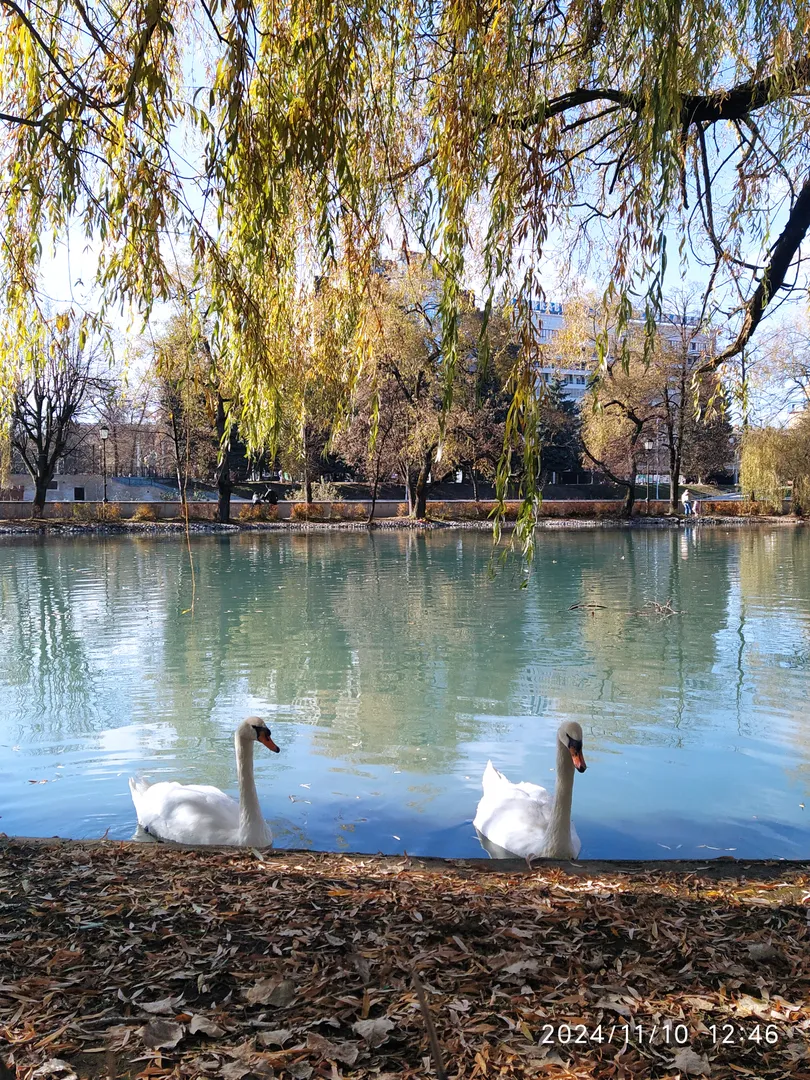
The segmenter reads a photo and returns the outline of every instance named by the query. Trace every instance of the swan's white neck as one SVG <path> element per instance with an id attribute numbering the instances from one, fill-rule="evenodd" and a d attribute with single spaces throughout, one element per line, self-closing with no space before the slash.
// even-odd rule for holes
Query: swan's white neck
<path id="1" fill-rule="evenodd" d="M 557 755 L 556 770 L 557 778 L 551 814 L 546 833 L 543 856 L 550 858 L 568 858 L 573 857 L 571 838 L 571 813 L 574 776 L 574 765 L 569 751 L 557 738 Z"/>
<path id="2" fill-rule="evenodd" d="M 266 827 L 262 815 L 254 779 L 253 756 L 253 742 L 242 739 L 237 732 L 235 739 L 235 745 L 240 803 L 240 843 L 245 844 L 260 844 L 265 841 Z"/>

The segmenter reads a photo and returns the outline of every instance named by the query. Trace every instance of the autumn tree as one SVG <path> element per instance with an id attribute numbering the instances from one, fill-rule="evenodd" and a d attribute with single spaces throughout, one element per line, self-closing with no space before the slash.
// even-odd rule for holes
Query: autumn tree
<path id="1" fill-rule="evenodd" d="M 87 437 L 89 428 L 78 425 L 82 415 L 106 399 L 111 391 L 112 381 L 100 365 L 100 345 L 87 337 L 87 327 L 75 313 L 65 313 L 39 327 L 40 332 L 30 346 L 34 352 L 32 366 L 27 375 L 18 380 L 12 402 L 11 443 L 20 456 L 34 483 L 34 517 L 43 515 L 47 491 L 60 460 L 77 449 Z"/>
<path id="2" fill-rule="evenodd" d="M 401 468 L 400 454 L 406 438 L 406 406 L 397 383 L 391 375 L 377 382 L 376 387 L 366 380 L 360 381 L 354 399 L 351 413 L 335 440 L 334 447 L 339 456 L 372 486 L 368 522 L 372 521 L 381 483 Z"/>
<path id="3" fill-rule="evenodd" d="M 626 370 L 616 363 L 608 379 L 601 383 L 592 402 L 585 402 L 583 420 L 583 460 L 585 464 L 594 465 L 612 481 L 626 490 L 622 512 L 625 517 L 631 517 L 635 500 L 639 458 L 647 435 L 652 435 L 662 415 L 657 383 L 653 371 L 638 355 Z"/>
<path id="4" fill-rule="evenodd" d="M 743 434 L 741 450 L 740 481 L 742 493 L 753 501 L 762 502 L 777 510 L 781 509 L 785 489 L 792 485 L 794 513 L 803 514 L 810 510 L 810 416 L 804 414 L 797 423 L 785 428 L 768 428 L 749 427 Z"/>
<path id="5" fill-rule="evenodd" d="M 385 248 L 418 238 L 441 270 L 442 401 L 446 410 L 461 349 L 459 318 L 470 258 L 477 260 L 489 306 L 502 285 L 523 328 L 509 386 L 514 405 L 506 433 L 522 425 L 526 521 L 533 511 L 532 485 L 540 482 L 531 371 L 538 340 L 531 326 L 531 302 L 543 288 L 541 269 L 552 245 L 567 263 L 608 283 L 605 300 L 624 323 L 640 305 L 653 335 L 673 236 L 683 257 L 707 268 L 702 310 L 710 317 L 722 310 L 729 334 L 700 364 L 712 371 L 747 348 L 767 312 L 786 294 L 810 223 L 810 178 L 807 173 L 810 0 L 756 0 L 743 12 L 730 0 L 616 5 L 580 0 L 554 7 L 535 2 L 498 7 L 365 0 L 350 6 L 295 0 L 290 5 L 163 0 L 86 4 L 76 0 L 0 0 L 6 23 L 0 55 L 0 119 L 5 137 L 0 173 L 4 243 L 0 255 L 3 296 L 0 377 L 6 416 L 24 358 L 14 349 L 41 295 L 43 239 L 65 240 L 77 232 L 99 252 L 95 277 L 103 312 L 131 303 L 145 315 L 175 292 L 171 270 L 177 244 L 187 243 L 194 275 L 209 283 L 217 353 L 240 400 L 256 399 L 241 427 L 252 449 L 264 446 L 289 398 L 279 395 L 291 362 L 287 330 L 316 275 L 343 273 L 342 303 L 353 317 L 354 347 L 312 356 L 315 378 L 333 377 L 343 390 L 334 411 L 343 413 L 363 365 L 373 302 L 374 263 Z M 599 364 L 607 364 L 609 339 L 600 337 Z M 480 245 L 472 229 L 477 217 L 483 221 Z"/>
<path id="6" fill-rule="evenodd" d="M 232 473 L 238 462 L 244 460 L 244 450 L 238 439 L 239 402 L 227 385 L 210 343 L 211 331 L 191 308 L 185 308 L 172 318 L 154 343 L 154 357 L 159 411 L 171 439 L 181 503 L 186 504 L 188 479 L 212 479 L 217 487 L 217 520 L 224 525 L 230 521 L 230 503 L 233 486 Z"/>

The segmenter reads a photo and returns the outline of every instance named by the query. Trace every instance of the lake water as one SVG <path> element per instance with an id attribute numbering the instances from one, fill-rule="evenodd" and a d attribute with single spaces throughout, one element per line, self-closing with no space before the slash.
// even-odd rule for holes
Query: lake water
<path id="1" fill-rule="evenodd" d="M 0 541 L 0 832 L 21 835 L 128 838 L 137 825 L 126 779 L 131 775 L 212 783 L 236 794 L 232 729 L 246 714 L 265 716 L 282 754 L 256 749 L 258 791 L 278 846 L 462 856 L 483 855 L 471 823 L 488 757 L 511 778 L 554 787 L 555 729 L 565 717 L 583 725 L 588 772 L 576 777 L 572 812 L 587 858 L 810 857 L 810 532 L 802 527 L 677 529 L 542 532 L 529 588 L 521 589 L 517 564 L 491 570 L 491 536 L 462 531 L 229 535 L 194 538 L 190 555 L 183 542 L 141 536 Z M 671 605 L 672 615 L 656 614 L 652 602 Z"/>

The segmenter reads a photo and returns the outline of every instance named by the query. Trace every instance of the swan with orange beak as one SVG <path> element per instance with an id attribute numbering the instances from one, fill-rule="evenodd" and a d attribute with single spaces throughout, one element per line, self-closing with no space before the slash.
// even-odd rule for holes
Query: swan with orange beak
<path id="1" fill-rule="evenodd" d="M 539 857 L 562 859 L 577 857 L 582 845 L 571 820 L 573 785 L 575 770 L 583 774 L 587 768 L 583 754 L 583 736 L 581 726 L 576 721 L 565 721 L 558 727 L 556 761 L 557 783 L 553 799 L 546 789 L 528 782 L 512 783 L 488 761 L 482 780 L 483 796 L 479 802 L 473 824 L 483 838 L 504 852 L 530 860 Z"/>
<path id="2" fill-rule="evenodd" d="M 156 839 L 186 844 L 225 845 L 264 847 L 273 845 L 271 828 L 263 818 L 254 780 L 253 759 L 254 744 L 258 742 L 276 754 L 280 751 L 264 721 L 258 717 L 252 716 L 243 721 L 236 730 L 234 738 L 239 790 L 239 802 L 214 786 L 168 782 L 149 784 L 146 780 L 130 778 L 129 784 L 139 824 L 143 830 Z"/>

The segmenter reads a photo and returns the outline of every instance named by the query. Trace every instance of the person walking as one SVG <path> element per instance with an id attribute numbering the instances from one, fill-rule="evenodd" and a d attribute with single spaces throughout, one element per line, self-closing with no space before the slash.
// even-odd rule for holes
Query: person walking
<path id="1" fill-rule="evenodd" d="M 685 488 L 681 496 L 681 500 L 683 508 L 684 516 L 691 516 L 693 511 L 692 506 L 691 495 L 688 489 Z"/>

